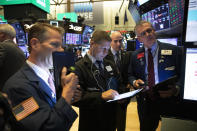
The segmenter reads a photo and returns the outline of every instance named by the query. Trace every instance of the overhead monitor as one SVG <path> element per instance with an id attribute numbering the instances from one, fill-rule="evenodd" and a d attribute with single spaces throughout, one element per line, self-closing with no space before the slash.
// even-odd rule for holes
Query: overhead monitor
<path id="1" fill-rule="evenodd" d="M 90 39 L 91 35 L 92 34 L 94 30 L 93 27 L 86 25 L 84 28 L 82 36 L 82 43 L 85 44 L 89 44 Z"/>
<path id="2" fill-rule="evenodd" d="M 75 44 L 73 45 L 81 44 L 81 34 L 67 33 L 66 34 L 65 40 L 66 40 L 65 44 Z"/>
<path id="3" fill-rule="evenodd" d="M 197 28 L 197 16 L 196 18 L 197 14 L 197 0 L 189 0 L 188 4 L 186 1 L 185 14 L 184 23 L 185 39 L 184 41 L 187 42 L 197 42 L 197 34 L 196 36 Z"/>
<path id="4" fill-rule="evenodd" d="M 168 3 L 167 3 L 163 5 L 148 12 L 143 14 L 142 16 L 142 20 L 148 21 L 152 24 L 156 31 L 166 29 L 170 27 L 170 20 L 169 13 L 168 8 L 169 10 Z"/>
<path id="5" fill-rule="evenodd" d="M 174 27 L 175 26 L 183 23 L 184 13 L 184 6 L 185 0 L 170 0 L 168 1 L 169 5 L 169 11 L 170 21 L 171 27 Z"/>
<path id="6" fill-rule="evenodd" d="M 177 46 L 178 44 L 178 38 L 159 38 L 161 39 L 156 39 L 159 41 L 165 43 L 171 44 Z"/>
<path id="7" fill-rule="evenodd" d="M 186 48 L 186 54 L 185 58 L 186 56 L 185 63 L 185 73 L 184 82 L 183 99 L 185 100 L 196 101 L 197 103 L 197 48 Z"/>

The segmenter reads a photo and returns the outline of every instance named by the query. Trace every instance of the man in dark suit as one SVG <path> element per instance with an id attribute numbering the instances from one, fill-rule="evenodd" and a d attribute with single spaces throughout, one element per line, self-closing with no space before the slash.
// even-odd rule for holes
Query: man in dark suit
<path id="1" fill-rule="evenodd" d="M 156 40 L 156 36 L 155 31 L 151 24 L 145 21 L 142 21 L 137 24 L 135 28 L 135 32 L 137 36 L 139 41 L 145 45 L 143 47 L 135 51 L 132 56 L 131 61 L 129 68 L 129 81 L 135 89 L 143 88 L 142 84 L 146 85 L 142 93 L 137 96 L 138 109 L 138 113 L 140 122 L 140 131 L 155 131 L 158 126 L 159 121 L 161 113 L 166 113 L 174 110 L 174 101 L 178 93 L 179 87 L 175 84 L 165 86 L 164 90 L 154 89 L 154 85 L 167 79 L 170 77 L 175 76 L 179 78 L 180 74 L 181 58 L 182 52 L 180 48 L 169 44 L 162 43 Z"/>
<path id="2" fill-rule="evenodd" d="M 14 28 L 11 25 L 7 24 L 0 24 L 0 89 L 1 91 L 3 87 L 5 82 L 15 73 L 20 69 L 25 62 L 25 56 L 21 49 L 13 42 L 13 40 L 16 36 L 16 32 Z"/>
<path id="3" fill-rule="evenodd" d="M 111 47 L 108 52 L 108 55 L 104 58 L 111 61 L 115 64 L 120 77 L 120 79 L 119 77 L 121 83 L 119 88 L 119 92 L 121 93 L 128 92 L 130 88 L 126 88 L 130 86 L 130 84 L 128 84 L 128 68 L 130 60 L 131 52 L 126 52 L 122 50 L 122 44 L 123 38 L 120 32 L 113 32 L 111 35 L 111 37 L 112 41 L 110 45 Z M 125 131 L 126 122 L 126 118 L 127 106 L 130 101 L 130 99 L 126 99 L 126 100 L 119 102 L 118 106 L 117 117 L 117 130 L 120 131 Z"/>
<path id="4" fill-rule="evenodd" d="M 60 28 L 52 26 L 48 24 L 42 23 L 36 23 L 30 28 L 28 37 L 30 54 L 26 62 L 22 68 L 14 75 L 7 81 L 3 89 L 7 93 L 10 100 L 14 108 L 12 109 L 15 116 L 18 121 L 29 131 L 62 131 L 69 130 L 77 115 L 70 105 L 71 103 L 76 101 L 80 99 L 80 92 L 75 88 L 79 88 L 77 76 L 73 73 L 67 74 L 66 68 L 63 68 L 61 76 L 61 82 L 62 90 L 60 98 L 56 97 L 56 91 L 49 69 L 53 66 L 52 59 L 52 52 L 57 51 L 63 51 L 62 46 L 62 40 L 63 32 Z"/>
<path id="5" fill-rule="evenodd" d="M 76 73 L 78 76 L 80 85 L 83 91 L 83 94 L 81 100 L 74 104 L 79 107 L 79 131 L 116 131 L 116 106 L 117 106 L 116 102 L 108 103 L 107 100 L 111 100 L 118 94 L 117 89 L 118 91 L 118 85 L 116 77 L 117 73 L 113 64 L 109 61 L 103 59 L 107 54 L 110 47 L 111 37 L 104 31 L 95 31 L 92 36 L 90 44 L 90 49 L 88 53 L 80 60 L 76 64 Z"/>

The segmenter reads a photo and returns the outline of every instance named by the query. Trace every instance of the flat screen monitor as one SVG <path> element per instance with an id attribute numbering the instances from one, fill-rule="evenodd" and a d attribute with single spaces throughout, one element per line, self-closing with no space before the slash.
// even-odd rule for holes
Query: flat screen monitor
<path id="1" fill-rule="evenodd" d="M 183 23 L 184 13 L 184 6 L 185 0 L 170 0 L 168 1 L 169 5 L 169 11 L 170 21 L 171 27 L 174 27 L 175 26 Z"/>
<path id="2" fill-rule="evenodd" d="M 185 25 L 185 42 L 197 42 L 197 34 L 196 36 L 197 28 L 197 0 L 189 0 L 189 2 L 185 9 L 187 10 L 185 16 L 187 18 L 183 19 L 185 20 L 184 27 Z"/>
<path id="3" fill-rule="evenodd" d="M 170 23 L 169 10 L 168 3 L 167 3 L 163 5 L 148 12 L 142 15 L 142 20 L 149 21 L 153 26 L 156 31 L 166 29 L 170 27 Z"/>
<path id="4" fill-rule="evenodd" d="M 183 98 L 184 100 L 195 101 L 197 102 L 197 48 L 186 48 L 185 65 L 185 72 L 184 83 Z"/>
<path id="5" fill-rule="evenodd" d="M 89 44 L 90 39 L 91 35 L 92 34 L 94 30 L 93 27 L 86 25 L 84 28 L 82 36 L 82 43 L 85 44 Z"/>
<path id="6" fill-rule="evenodd" d="M 82 46 L 81 51 L 82 56 L 84 57 L 87 52 L 89 51 L 90 47 L 90 45 L 86 46 Z"/>
<path id="7" fill-rule="evenodd" d="M 82 43 L 82 39 L 81 41 L 82 37 L 81 39 L 81 34 L 67 33 L 66 34 L 66 39 L 64 40 L 66 40 L 65 44 L 72 44 L 77 45 Z"/>
<path id="8" fill-rule="evenodd" d="M 178 38 L 163 38 L 159 39 L 156 39 L 159 41 L 165 43 L 171 44 L 177 46 L 178 44 Z"/>
<path id="9" fill-rule="evenodd" d="M 24 31 L 20 23 L 19 22 L 16 22 L 11 24 L 15 29 L 16 31 L 16 35 L 20 34 L 24 34 Z"/>
<path id="10" fill-rule="evenodd" d="M 22 46 L 18 46 L 24 53 L 26 57 L 27 59 L 29 55 L 28 47 L 25 45 L 20 45 Z"/>

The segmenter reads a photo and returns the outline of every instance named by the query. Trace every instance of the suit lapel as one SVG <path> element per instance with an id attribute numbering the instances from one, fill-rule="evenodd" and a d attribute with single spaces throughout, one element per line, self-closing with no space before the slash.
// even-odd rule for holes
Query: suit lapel
<path id="1" fill-rule="evenodd" d="M 42 95 L 49 104 L 52 108 L 53 106 L 56 102 L 56 99 L 52 97 L 52 92 L 48 85 L 40 78 L 36 75 L 32 68 L 28 66 L 29 65 L 25 63 L 24 68 L 24 73 L 29 80 L 36 83 L 34 86 L 37 90 L 39 90 Z"/>

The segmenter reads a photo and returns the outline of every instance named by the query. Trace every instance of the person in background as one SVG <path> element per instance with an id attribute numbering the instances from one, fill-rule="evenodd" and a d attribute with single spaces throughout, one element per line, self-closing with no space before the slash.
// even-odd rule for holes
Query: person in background
<path id="1" fill-rule="evenodd" d="M 83 91 L 81 100 L 73 104 L 79 108 L 79 131 L 116 131 L 116 121 L 117 103 L 115 102 L 110 103 L 105 101 L 111 100 L 118 95 L 118 86 L 117 73 L 115 67 L 112 62 L 104 59 L 107 54 L 110 47 L 111 37 L 104 31 L 98 30 L 93 33 L 90 44 L 90 49 L 88 53 L 80 60 L 75 65 L 76 69 L 75 73 L 79 76 L 79 83 Z"/>
<path id="2" fill-rule="evenodd" d="M 131 85 L 133 85 L 134 89 L 145 88 L 137 97 L 137 104 L 138 112 L 140 123 L 140 131 L 155 131 L 159 124 L 160 116 L 164 113 L 167 115 L 172 112 L 176 110 L 176 99 L 179 92 L 179 88 L 178 83 L 172 83 L 163 87 L 164 89 L 161 90 L 154 87 L 156 84 L 168 79 L 168 78 L 176 76 L 179 81 L 181 67 L 182 51 L 179 47 L 157 41 L 155 31 L 153 27 L 150 22 L 144 21 L 140 21 L 135 28 L 135 32 L 139 41 L 145 45 L 141 48 L 140 48 L 133 53 L 129 67 L 129 81 Z"/>
<path id="3" fill-rule="evenodd" d="M 55 27 L 45 23 L 36 23 L 30 28 L 28 36 L 29 50 L 30 54 L 26 62 L 22 68 L 8 80 L 3 88 L 3 90 L 8 96 L 13 106 L 12 110 L 17 120 L 23 125 L 26 130 L 31 131 L 68 131 L 77 117 L 77 115 L 71 106 L 72 102 L 77 102 L 80 98 L 81 92 L 76 88 L 80 88 L 78 84 L 78 80 L 77 76 L 73 72 L 67 75 L 67 69 L 64 67 L 61 74 L 61 81 L 62 91 L 60 97 L 56 96 L 56 91 L 53 80 L 52 76 L 49 71 L 53 65 L 52 56 L 52 52 L 57 51 L 63 51 L 62 46 L 62 41 L 63 31 L 61 28 Z"/>
<path id="4" fill-rule="evenodd" d="M 112 40 L 110 45 L 111 47 L 108 52 L 108 55 L 104 58 L 111 61 L 115 64 L 120 77 L 120 79 L 119 77 L 121 83 L 119 88 L 119 92 L 122 93 L 128 92 L 130 90 L 129 86 L 131 85 L 128 82 L 128 68 L 130 60 L 131 52 L 126 52 L 122 50 L 122 45 L 123 37 L 120 32 L 116 31 L 111 34 L 111 38 Z M 122 101 L 118 104 L 117 119 L 117 131 L 125 131 L 126 123 L 126 118 L 127 106 L 130 101 L 130 99 L 125 99 L 127 100 Z M 128 89 L 127 87 L 128 85 Z"/>
<path id="5" fill-rule="evenodd" d="M 7 94 L 0 92 L 0 130 L 3 131 L 25 131 L 24 127 L 19 123 L 16 120 L 12 112 L 11 104 L 7 96 Z"/>
<path id="6" fill-rule="evenodd" d="M 7 24 L 0 24 L 0 91 L 1 91 L 6 81 L 15 73 L 20 69 L 25 62 L 26 59 L 24 54 L 20 48 L 15 44 L 13 40 L 16 36 L 16 32 L 14 28 L 11 25 Z"/>
<path id="7" fill-rule="evenodd" d="M 77 49 L 75 55 L 76 53 L 76 62 L 83 58 L 81 52 L 81 50 L 79 49 Z"/>

